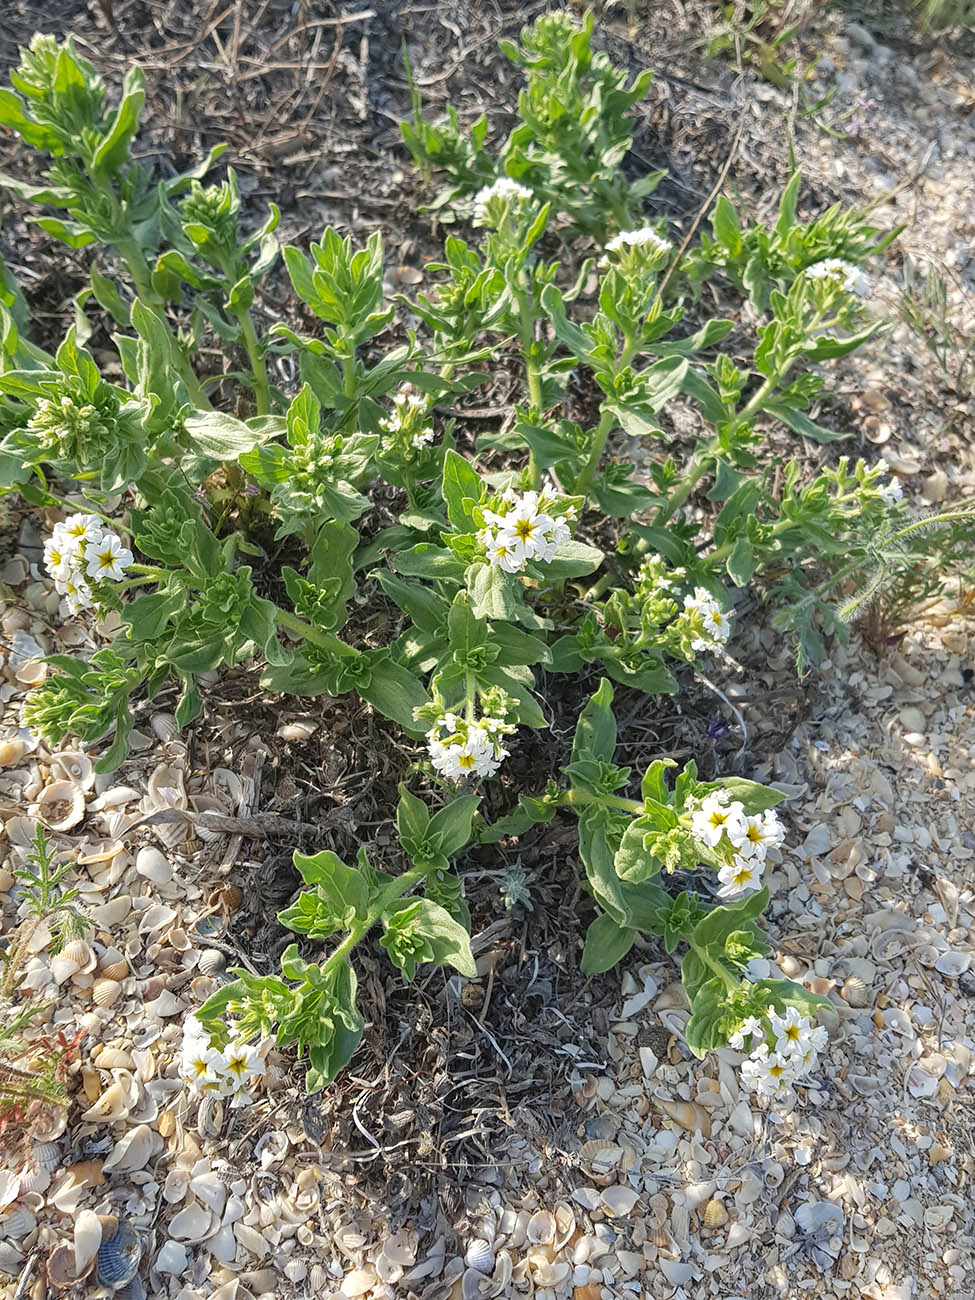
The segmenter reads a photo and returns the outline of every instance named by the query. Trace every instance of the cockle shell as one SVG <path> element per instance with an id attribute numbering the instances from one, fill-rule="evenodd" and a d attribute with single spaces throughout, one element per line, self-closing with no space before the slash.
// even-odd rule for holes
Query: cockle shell
<path id="1" fill-rule="evenodd" d="M 48 1257 L 45 1269 L 48 1281 L 55 1288 L 61 1290 L 73 1287 L 77 1281 L 81 1280 L 75 1270 L 74 1247 L 63 1244 L 56 1247 Z"/>
<path id="2" fill-rule="evenodd" d="M 226 965 L 226 956 L 217 949 L 204 949 L 199 958 L 198 967 L 201 974 L 209 976 L 222 972 Z"/>
<path id="3" fill-rule="evenodd" d="M 37 802 L 37 814 L 42 823 L 51 830 L 62 832 L 70 830 L 83 819 L 85 812 L 85 802 L 83 793 L 73 782 L 65 780 L 57 780 L 45 787 Z"/>
<path id="4" fill-rule="evenodd" d="M 96 1004 L 103 1009 L 107 1009 L 114 1005 L 121 993 L 122 989 L 121 983 L 116 980 L 108 978 L 102 978 L 95 981 L 92 987 L 92 995 Z"/>
<path id="5" fill-rule="evenodd" d="M 137 852 L 135 863 L 137 873 L 156 884 L 166 884 L 173 879 L 173 869 L 168 859 L 158 850 L 150 846 L 145 846 Z"/>
<path id="6" fill-rule="evenodd" d="M 100 972 L 102 976 L 112 981 L 121 981 L 129 974 L 129 965 L 123 954 L 116 948 L 109 948 L 102 955 L 100 962 Z"/>
<path id="7" fill-rule="evenodd" d="M 849 976 L 844 982 L 840 991 L 843 998 L 851 1007 L 862 1008 L 870 1005 L 873 1000 L 868 989 L 863 980 L 856 976 Z"/>
<path id="8" fill-rule="evenodd" d="M 33 1210 L 22 1204 L 17 1206 L 0 1221 L 0 1232 L 6 1240 L 16 1242 L 21 1240 L 36 1228 L 37 1220 Z"/>
<path id="9" fill-rule="evenodd" d="M 956 978 L 966 972 L 971 964 L 971 953 L 950 950 L 939 955 L 934 963 L 935 970 L 949 978 Z"/>
<path id="10" fill-rule="evenodd" d="M 527 1225 L 527 1240 L 533 1244 L 548 1244 L 554 1240 L 557 1227 L 555 1217 L 552 1213 L 546 1210 L 542 1210 L 531 1216 Z"/>
<path id="11" fill-rule="evenodd" d="M 143 1250 L 141 1237 L 135 1230 L 123 1222 L 109 1239 L 104 1236 L 97 1253 L 97 1276 L 101 1284 L 117 1290 L 131 1280 L 137 1273 Z"/>
<path id="12" fill-rule="evenodd" d="M 93 786 L 95 777 L 94 768 L 90 758 L 81 751 L 62 751 L 53 755 L 50 761 L 51 770 L 54 774 L 74 783 L 81 791 L 89 791 Z"/>
<path id="13" fill-rule="evenodd" d="M 703 1218 L 704 1225 L 711 1230 L 721 1227 L 728 1221 L 728 1213 L 722 1201 L 711 1198 L 704 1207 Z"/>
<path id="14" fill-rule="evenodd" d="M 483 1275 L 490 1274 L 494 1268 L 495 1258 L 494 1251 L 490 1243 L 480 1238 L 475 1238 L 468 1245 L 465 1255 L 465 1262 L 469 1270 L 474 1270 Z"/>

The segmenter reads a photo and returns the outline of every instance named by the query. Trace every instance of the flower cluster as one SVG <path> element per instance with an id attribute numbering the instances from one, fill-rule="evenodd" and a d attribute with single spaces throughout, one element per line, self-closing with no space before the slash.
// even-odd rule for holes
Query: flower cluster
<path id="1" fill-rule="evenodd" d="M 520 497 L 509 488 L 500 499 L 498 510 L 482 509 L 483 525 L 477 533 L 477 539 L 485 548 L 490 563 L 510 573 L 520 572 L 528 561 L 551 562 L 557 546 L 570 540 L 570 525 L 576 514 L 571 505 L 558 514 L 550 513 L 555 505 L 555 498 L 531 490 Z"/>
<path id="2" fill-rule="evenodd" d="M 265 1073 L 266 1065 L 258 1047 L 242 1041 L 232 1033 L 222 1050 L 213 1044 L 207 1031 L 195 1016 L 189 1015 L 185 1021 L 179 1073 L 189 1085 L 199 1092 L 213 1092 L 222 1097 L 231 1097 L 231 1107 L 238 1107 L 251 1102 L 250 1085 Z"/>
<path id="3" fill-rule="evenodd" d="M 693 593 L 684 597 L 684 614 L 692 623 L 696 635 L 691 644 L 693 650 L 706 650 L 717 644 L 727 643 L 731 630 L 731 615 L 721 609 L 714 597 L 704 587 L 697 587 Z"/>
<path id="4" fill-rule="evenodd" d="M 426 422 L 427 403 L 424 397 L 410 384 L 403 384 L 393 398 L 393 412 L 387 417 L 380 420 L 379 425 L 388 435 L 404 437 L 414 449 L 419 450 L 433 442 L 435 435 L 433 427 Z"/>
<path id="5" fill-rule="evenodd" d="M 811 279 L 825 279 L 839 282 L 841 288 L 858 297 L 866 297 L 870 291 L 870 280 L 857 266 L 838 258 L 828 258 L 807 268 L 804 275 Z"/>
<path id="6" fill-rule="evenodd" d="M 485 715 L 476 721 L 467 720 L 448 711 L 441 714 L 426 735 L 430 757 L 434 767 L 440 774 L 450 779 L 459 780 L 468 776 L 490 777 L 494 775 L 509 752 L 503 744 L 503 736 L 514 732 L 516 727 L 500 718 Z"/>
<path id="7" fill-rule="evenodd" d="M 72 615 L 92 605 L 90 581 L 108 580 L 120 581 L 133 559 L 132 552 L 123 545 L 118 535 L 105 529 L 99 516 L 79 513 L 56 525 L 44 547 L 44 560 L 58 593 L 65 596 Z"/>
<path id="8" fill-rule="evenodd" d="M 691 817 L 691 829 L 695 837 L 710 848 L 718 851 L 726 860 L 719 870 L 720 896 L 727 897 L 760 887 L 769 848 L 781 845 L 784 839 L 784 829 L 773 809 L 749 816 L 740 801 L 732 801 L 727 791 L 718 790 L 706 796 Z"/>
<path id="9" fill-rule="evenodd" d="M 655 254 L 664 254 L 670 252 L 672 248 L 671 243 L 661 237 L 651 227 L 644 227 L 639 229 L 621 232 L 608 241 L 605 247 L 607 253 L 619 252 L 629 247 L 639 247 Z"/>
<path id="10" fill-rule="evenodd" d="M 473 223 L 476 227 L 495 226 L 504 214 L 504 210 L 510 204 L 520 205 L 532 198 L 532 191 L 526 187 L 506 176 L 501 176 L 490 185 L 482 188 L 474 197 Z"/>
<path id="11" fill-rule="evenodd" d="M 750 1056 L 741 1066 L 741 1075 L 747 1085 L 763 1096 L 780 1097 L 788 1093 L 795 1081 L 815 1068 L 819 1052 L 827 1042 L 827 1032 L 822 1026 L 815 1026 L 794 1007 L 789 1006 L 783 1016 L 770 1010 L 765 1021 L 753 1016 L 747 1018 L 728 1041 L 733 1048 L 744 1050 L 747 1039 Z"/>

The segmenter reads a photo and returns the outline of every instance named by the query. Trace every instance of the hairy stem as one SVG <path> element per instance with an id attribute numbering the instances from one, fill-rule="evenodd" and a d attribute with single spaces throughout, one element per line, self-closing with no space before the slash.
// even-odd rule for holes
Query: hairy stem
<path id="1" fill-rule="evenodd" d="M 256 406 L 258 415 L 267 415 L 270 411 L 270 392 L 265 359 L 260 347 L 250 310 L 245 309 L 237 314 L 254 381 L 254 390 Z"/>

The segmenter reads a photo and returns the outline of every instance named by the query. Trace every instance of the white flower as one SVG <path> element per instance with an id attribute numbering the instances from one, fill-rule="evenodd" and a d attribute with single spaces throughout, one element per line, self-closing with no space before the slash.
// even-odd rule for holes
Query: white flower
<path id="1" fill-rule="evenodd" d="M 693 835 L 711 847 L 716 847 L 725 833 L 736 836 L 740 835 L 744 822 L 744 807 L 739 801 L 731 801 L 727 791 L 719 790 L 705 797 L 699 809 L 692 814 L 691 827 Z"/>
<path id="2" fill-rule="evenodd" d="M 569 522 L 575 514 L 570 508 L 556 516 L 544 507 L 554 508 L 556 498 L 530 490 L 520 497 L 509 488 L 502 495 L 500 501 L 507 509 L 500 511 L 482 509 L 483 527 L 477 532 L 477 539 L 485 547 L 489 562 L 509 572 L 518 572 L 530 561 L 550 563 L 558 546 L 571 539 Z"/>
<path id="3" fill-rule="evenodd" d="M 764 1040 L 765 1031 L 762 1022 L 754 1016 L 748 1016 L 739 1026 L 729 1039 L 729 1045 L 738 1050 L 742 1049 L 746 1038 L 757 1036 Z"/>
<path id="4" fill-rule="evenodd" d="M 102 522 L 97 515 L 77 513 L 69 517 L 62 526 L 64 537 L 71 540 L 75 545 L 80 547 L 82 543 L 97 543 L 102 534 Z"/>
<path id="5" fill-rule="evenodd" d="M 881 498 L 886 505 L 890 506 L 902 501 L 904 496 L 903 488 L 901 483 L 898 479 L 893 479 L 887 483 L 876 485 Z"/>
<path id="6" fill-rule="evenodd" d="M 705 650 L 717 643 L 725 643 L 729 638 L 731 630 L 731 615 L 722 610 L 712 595 L 704 587 L 697 587 L 693 594 L 686 595 L 684 599 L 684 614 L 691 618 L 699 615 L 706 637 L 696 637 L 691 644 L 693 650 Z"/>
<path id="7" fill-rule="evenodd" d="M 419 450 L 423 447 L 432 443 L 434 439 L 434 430 L 430 427 L 426 427 L 421 430 L 413 434 L 411 441 L 414 448 Z"/>
<path id="8" fill-rule="evenodd" d="M 245 1089 L 249 1083 L 265 1073 L 265 1063 L 255 1045 L 232 1040 L 224 1050 L 223 1077 L 221 1091 L 226 1089 L 225 1096 Z"/>
<path id="9" fill-rule="evenodd" d="M 747 890 L 759 889 L 764 869 L 764 862 L 756 858 L 746 858 L 736 853 L 733 862 L 720 868 L 717 876 L 722 887 L 717 891 L 720 897 L 732 897 Z"/>
<path id="10" fill-rule="evenodd" d="M 812 279 L 830 279 L 839 280 L 843 289 L 859 297 L 868 296 L 871 287 L 869 278 L 855 265 L 838 258 L 827 258 L 805 269 L 805 275 Z"/>
<path id="11" fill-rule="evenodd" d="M 673 248 L 670 242 L 662 238 L 650 227 L 644 227 L 639 229 L 621 232 L 608 241 L 605 247 L 607 252 L 618 252 L 625 248 L 634 246 L 645 247 L 652 253 L 667 253 Z"/>
<path id="12" fill-rule="evenodd" d="M 520 571 L 524 563 L 523 555 L 518 554 L 514 538 L 510 535 L 503 533 L 496 535 L 490 533 L 485 541 L 487 556 L 490 563 L 512 573 Z"/>
<path id="13" fill-rule="evenodd" d="M 77 547 L 73 540 L 66 537 L 60 525 L 57 525 L 50 538 L 44 544 L 44 562 L 51 577 L 57 582 L 65 582 L 74 570 L 77 557 Z"/>
<path id="14" fill-rule="evenodd" d="M 69 611 L 72 615 L 77 613 L 81 610 L 92 606 L 90 589 L 81 571 L 72 570 L 66 579 L 55 582 L 55 588 L 58 593 L 65 596 Z"/>
<path id="15" fill-rule="evenodd" d="M 222 1053 L 212 1045 L 208 1034 L 195 1016 L 189 1016 L 185 1022 L 180 1064 L 180 1073 L 185 1080 L 200 1091 L 218 1090 L 224 1074 L 225 1059 Z"/>
<path id="16" fill-rule="evenodd" d="M 741 1074 L 744 1081 L 756 1091 L 765 1096 L 781 1096 L 788 1092 L 796 1075 L 792 1062 L 777 1052 L 770 1052 L 767 1043 L 762 1042 L 742 1065 Z"/>
<path id="17" fill-rule="evenodd" d="M 745 816 L 728 831 L 729 838 L 741 855 L 747 858 L 754 858 L 764 862 L 769 847 L 780 845 L 784 840 L 784 829 L 773 809 L 751 816 Z"/>
<path id="18" fill-rule="evenodd" d="M 827 1038 L 826 1030 L 820 1026 L 815 1028 L 809 1019 L 801 1014 L 795 1007 L 789 1006 L 783 1016 L 771 1011 L 769 1018 L 776 1052 L 784 1057 L 802 1064 L 814 1064 L 817 1052 L 825 1045 Z"/>
<path id="19" fill-rule="evenodd" d="M 515 727 L 501 718 L 483 717 L 476 722 L 463 720 L 452 714 L 446 714 L 427 734 L 428 752 L 435 769 L 448 779 L 459 780 L 468 776 L 489 777 L 494 775 L 509 752 L 502 742 L 502 737 L 515 731 Z M 445 729 L 449 732 L 445 740 L 438 732 Z"/>
<path id="20" fill-rule="evenodd" d="M 117 582 L 123 578 L 125 569 L 132 562 L 133 556 L 131 551 L 122 545 L 120 538 L 113 533 L 106 533 L 96 542 L 91 542 L 86 546 L 87 576 L 96 579 L 110 579 Z"/>
<path id="21" fill-rule="evenodd" d="M 520 203 L 532 198 L 532 191 L 507 176 L 502 176 L 490 185 L 482 188 L 475 196 L 473 224 L 480 227 L 489 224 L 488 206 L 493 200 L 500 199 L 507 203 L 513 202 Z"/>

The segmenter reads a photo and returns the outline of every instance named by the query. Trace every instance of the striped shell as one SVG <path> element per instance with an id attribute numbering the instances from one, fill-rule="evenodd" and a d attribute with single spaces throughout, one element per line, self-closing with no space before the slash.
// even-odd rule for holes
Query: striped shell
<path id="1" fill-rule="evenodd" d="M 126 1224 L 121 1224 L 111 1238 L 103 1241 L 97 1252 L 97 1273 L 99 1282 L 103 1285 L 118 1288 L 129 1282 L 137 1273 L 143 1250 L 141 1238 L 137 1232 Z"/>

